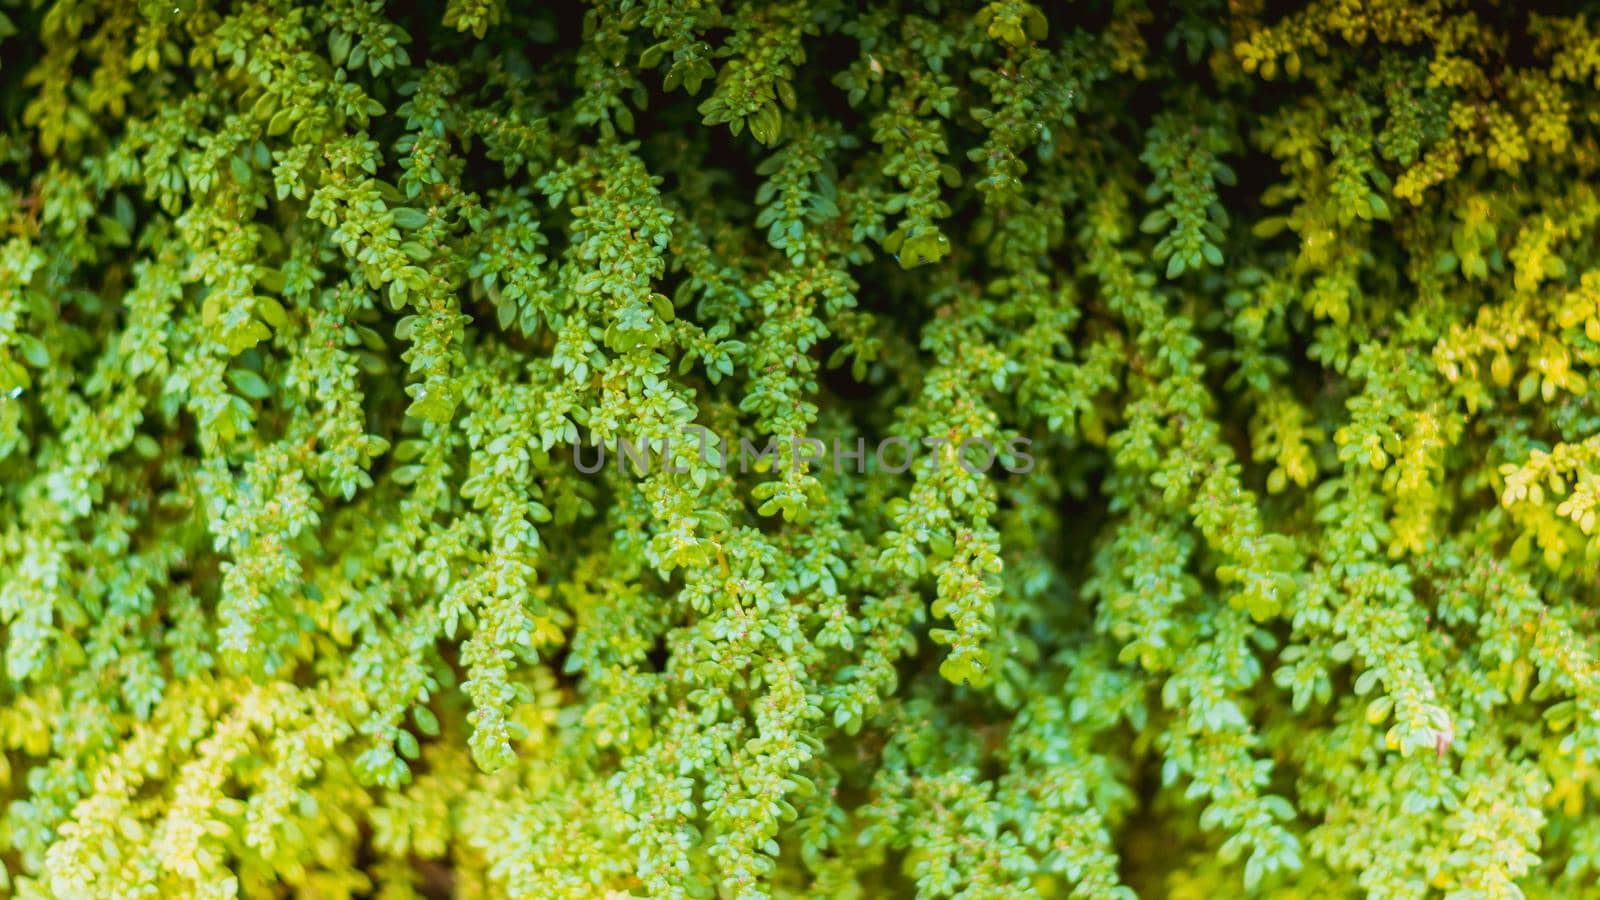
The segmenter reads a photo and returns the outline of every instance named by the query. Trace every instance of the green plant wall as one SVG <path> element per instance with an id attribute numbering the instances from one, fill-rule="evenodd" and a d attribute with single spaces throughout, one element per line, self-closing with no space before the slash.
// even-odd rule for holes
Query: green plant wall
<path id="1" fill-rule="evenodd" d="M 1275 897 L 1600 897 L 1600 622 L 1600 392 L 1600 35 L 1579 12 L 1426 0 L 997 2 L 348 0 L 0 0 L 0 888 L 17 897 Z"/>

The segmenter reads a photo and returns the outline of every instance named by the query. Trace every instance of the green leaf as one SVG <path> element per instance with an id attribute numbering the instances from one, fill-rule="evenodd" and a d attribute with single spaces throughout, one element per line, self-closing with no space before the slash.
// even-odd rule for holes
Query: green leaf
<path id="1" fill-rule="evenodd" d="M 271 389 L 264 379 L 257 373 L 251 370 L 235 368 L 228 371 L 228 378 L 231 384 L 243 395 L 252 399 L 264 399 L 271 395 Z"/>

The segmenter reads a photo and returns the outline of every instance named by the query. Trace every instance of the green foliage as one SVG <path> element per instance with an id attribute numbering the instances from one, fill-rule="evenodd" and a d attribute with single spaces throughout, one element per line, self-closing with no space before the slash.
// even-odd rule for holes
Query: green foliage
<path id="1" fill-rule="evenodd" d="M 580 3 L 3 0 L 0 154 L 0 892 L 21 897 L 1012 897 L 1584 897 L 1600 874 L 1600 681 L 1593 596 L 1600 582 L 1600 193 L 1600 36 L 1586 19 L 1459 2 L 1093 4 L 602 1 Z M 676 466 L 576 465 L 620 441 L 676 452 Z M 1006 467 L 963 464 L 971 443 L 1000 449 Z"/>

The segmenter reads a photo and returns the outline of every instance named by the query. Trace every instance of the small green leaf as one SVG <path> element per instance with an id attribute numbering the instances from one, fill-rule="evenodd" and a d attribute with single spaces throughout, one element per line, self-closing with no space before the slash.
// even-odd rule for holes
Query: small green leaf
<path id="1" fill-rule="evenodd" d="M 229 371 L 228 376 L 229 380 L 241 394 L 252 399 L 264 399 L 270 395 L 271 389 L 265 380 L 253 370 L 236 368 Z"/>

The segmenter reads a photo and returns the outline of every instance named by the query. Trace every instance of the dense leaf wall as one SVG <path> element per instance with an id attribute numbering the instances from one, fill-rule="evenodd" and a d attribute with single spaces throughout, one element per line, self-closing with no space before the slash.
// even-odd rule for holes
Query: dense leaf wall
<path id="1" fill-rule="evenodd" d="M 1582 16 L 1548 17 L 1508 2 L 846 3 L 835 0 L 604 0 L 595 3 L 8 0 L 0 4 L 0 794 L 0 855 L 16 896 L 760 896 L 1585 897 L 1600 876 L 1600 691 L 1595 662 L 1600 342 L 1600 38 Z M 722 439 L 672 465 L 592 464 L 598 449 L 685 447 L 690 433 Z"/>

